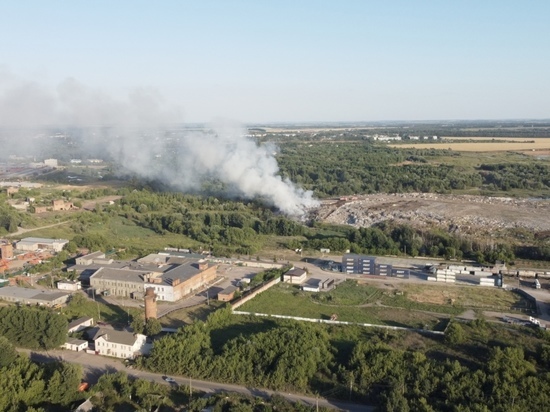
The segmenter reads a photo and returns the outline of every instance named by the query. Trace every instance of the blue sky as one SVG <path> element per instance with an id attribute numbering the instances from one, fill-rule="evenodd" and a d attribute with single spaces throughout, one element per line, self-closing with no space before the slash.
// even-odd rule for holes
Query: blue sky
<path id="1" fill-rule="evenodd" d="M 181 107 L 184 122 L 201 122 L 220 117 L 246 122 L 285 122 L 465 119 L 550 118 L 550 2 L 546 1 L 336 1 L 279 0 L 221 1 L 51 1 L 3 1 L 0 6 L 0 87 L 10 81 L 34 81 L 42 87 L 52 90 L 67 78 L 73 78 L 88 88 L 122 99 L 137 87 L 156 91 L 169 103 Z"/>

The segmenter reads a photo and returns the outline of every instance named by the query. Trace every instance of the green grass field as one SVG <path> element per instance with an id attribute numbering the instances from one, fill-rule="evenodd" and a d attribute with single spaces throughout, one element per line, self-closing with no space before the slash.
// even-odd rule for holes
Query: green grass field
<path id="1" fill-rule="evenodd" d="M 501 311 L 508 311 L 512 308 L 523 307 L 528 304 L 519 296 L 508 291 L 475 287 L 445 286 L 410 284 L 399 284 L 399 288 L 391 285 L 369 284 L 358 284 L 353 281 L 346 281 L 330 292 L 316 293 L 303 292 L 295 286 L 284 284 L 277 285 L 248 302 L 239 309 L 248 312 L 274 314 L 319 319 L 330 319 L 333 314 L 341 321 L 390 325 L 419 328 L 438 328 L 442 320 L 461 313 L 468 309 L 487 309 Z"/>
<path id="2" fill-rule="evenodd" d="M 168 246 L 176 247 L 178 246 L 191 248 L 199 244 L 185 236 L 171 233 L 161 234 L 157 233 L 150 229 L 142 227 L 123 217 L 118 216 L 110 218 L 109 224 L 95 223 L 90 225 L 86 231 L 88 233 L 101 235 L 108 239 L 119 248 L 126 248 L 131 247 L 144 250 L 160 250 Z M 71 221 L 58 226 L 30 231 L 25 233 L 22 237 L 38 237 L 71 239 L 76 235 L 74 231 L 71 227 Z"/>
<path id="3" fill-rule="evenodd" d="M 77 297 L 65 307 L 61 309 L 61 313 L 65 315 L 70 320 L 86 316 L 93 317 L 95 321 L 102 321 L 121 327 L 129 325 L 134 317 L 138 316 L 144 311 L 137 308 L 120 306 L 109 304 L 102 302 L 99 296 L 95 302 L 86 298 L 87 297 L 77 295 Z"/>
<path id="4" fill-rule="evenodd" d="M 211 300 L 209 305 L 203 304 L 187 308 L 180 309 L 170 313 L 167 315 L 160 318 L 159 320 L 163 327 L 178 328 L 194 323 L 196 321 L 205 321 L 208 316 L 226 303 Z"/>

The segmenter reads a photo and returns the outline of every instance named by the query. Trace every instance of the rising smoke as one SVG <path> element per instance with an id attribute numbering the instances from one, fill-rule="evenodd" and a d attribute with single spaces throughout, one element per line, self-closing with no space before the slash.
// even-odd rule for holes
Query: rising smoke
<path id="1" fill-rule="evenodd" d="M 268 145 L 259 145 L 253 140 L 247 137 L 245 129 L 229 122 L 218 121 L 206 130 L 191 131 L 173 126 L 182 123 L 182 116 L 179 110 L 166 104 L 156 91 L 141 89 L 134 91 L 124 100 L 117 100 L 102 92 L 91 90 L 73 79 L 67 79 L 53 91 L 35 82 L 22 81 L 4 71 L 0 71 L 0 126 L 15 138 L 7 138 L 0 149 L 4 153 L 27 150 L 33 145 L 47 145 L 50 140 L 47 136 L 52 127 L 68 127 L 79 130 L 82 152 L 112 159 L 126 169 L 143 178 L 161 181 L 176 190 L 198 192 L 206 182 L 222 183 L 224 194 L 248 198 L 258 198 L 289 215 L 300 216 L 309 208 L 317 204 L 311 192 L 302 190 L 290 181 L 281 177 L 273 148 Z M 37 140 L 37 130 L 42 130 L 41 139 Z M 31 135 L 22 133 L 21 130 L 34 131 Z M 32 141 L 27 139 L 32 135 Z"/>

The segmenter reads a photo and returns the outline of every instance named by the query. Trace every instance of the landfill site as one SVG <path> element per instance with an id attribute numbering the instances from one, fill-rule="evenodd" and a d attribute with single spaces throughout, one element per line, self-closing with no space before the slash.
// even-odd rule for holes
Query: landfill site
<path id="1" fill-rule="evenodd" d="M 380 222 L 391 220 L 419 227 L 426 226 L 437 226 L 453 232 L 477 234 L 477 235 L 515 228 L 522 228 L 535 232 L 543 232 L 550 231 L 550 199 L 520 199 L 501 197 L 490 197 L 466 195 L 444 195 L 428 193 L 408 193 L 406 194 L 378 194 L 336 199 L 324 201 L 320 208 L 316 211 L 317 219 L 329 223 L 350 225 L 354 227 L 368 227 Z"/>

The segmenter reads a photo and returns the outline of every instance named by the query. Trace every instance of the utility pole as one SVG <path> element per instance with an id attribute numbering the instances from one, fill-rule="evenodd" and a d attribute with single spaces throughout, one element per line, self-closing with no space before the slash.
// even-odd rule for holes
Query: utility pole
<path id="1" fill-rule="evenodd" d="M 316 395 L 316 412 L 320 411 L 319 410 L 319 397 L 317 393 Z"/>
<path id="2" fill-rule="evenodd" d="M 207 302 L 207 306 L 209 306 L 209 293 L 207 288 L 206 292 Z"/>
<path id="3" fill-rule="evenodd" d="M 92 294 L 94 302 L 96 302 L 98 314 L 98 321 L 102 320 L 101 319 L 100 314 L 99 303 L 96 301 L 95 296 L 95 288 L 92 288 Z"/>

